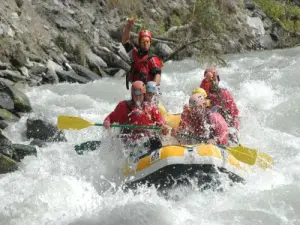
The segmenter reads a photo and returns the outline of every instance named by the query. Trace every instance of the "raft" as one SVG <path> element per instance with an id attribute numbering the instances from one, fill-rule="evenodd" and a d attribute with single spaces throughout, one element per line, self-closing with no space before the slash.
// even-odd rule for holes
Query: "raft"
<path id="1" fill-rule="evenodd" d="M 245 182 L 245 176 L 250 166 L 239 161 L 225 149 L 209 144 L 202 144 L 200 145 L 190 145 L 184 146 L 168 145 L 154 151 L 138 158 L 133 162 L 127 165 L 124 170 L 125 181 L 125 188 L 135 189 L 140 185 L 154 186 L 159 189 L 166 189 L 173 188 L 179 185 L 189 185 L 191 180 L 196 180 L 198 187 L 205 187 L 218 184 L 220 182 L 215 178 L 224 173 L 233 182 Z"/>

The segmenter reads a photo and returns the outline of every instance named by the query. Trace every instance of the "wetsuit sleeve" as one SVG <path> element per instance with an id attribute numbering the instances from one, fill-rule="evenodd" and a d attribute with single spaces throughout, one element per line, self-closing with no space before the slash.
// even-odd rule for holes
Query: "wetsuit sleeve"
<path id="1" fill-rule="evenodd" d="M 149 70 L 149 74 L 153 76 L 153 77 L 157 74 L 161 74 L 161 70 L 163 66 L 163 64 L 160 58 L 156 56 L 154 56 L 150 58 L 148 65 Z"/>
<path id="2" fill-rule="evenodd" d="M 223 145 L 227 145 L 228 143 L 228 126 L 226 122 L 222 116 L 217 112 L 215 113 L 211 113 L 210 116 L 210 120 L 212 127 L 214 130 L 214 135 L 216 140 L 218 144 Z"/>
<path id="3" fill-rule="evenodd" d="M 123 101 L 119 103 L 114 110 L 106 117 L 104 121 L 109 121 L 111 123 L 116 123 L 123 124 L 127 123 L 128 119 L 128 107 L 126 102 L 124 101 Z"/>

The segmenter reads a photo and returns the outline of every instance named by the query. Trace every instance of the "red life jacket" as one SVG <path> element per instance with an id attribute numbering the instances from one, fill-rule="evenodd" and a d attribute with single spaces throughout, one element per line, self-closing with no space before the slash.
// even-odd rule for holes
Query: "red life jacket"
<path id="1" fill-rule="evenodd" d="M 147 82 L 152 80 L 152 78 L 150 74 L 149 73 L 149 69 L 148 65 L 149 61 L 155 55 L 152 55 L 149 51 L 149 53 L 142 56 L 139 56 L 137 48 L 133 48 L 132 53 L 132 63 L 131 68 L 128 74 L 127 75 L 127 81 L 133 82 L 138 80 L 142 81 L 146 84 Z"/>

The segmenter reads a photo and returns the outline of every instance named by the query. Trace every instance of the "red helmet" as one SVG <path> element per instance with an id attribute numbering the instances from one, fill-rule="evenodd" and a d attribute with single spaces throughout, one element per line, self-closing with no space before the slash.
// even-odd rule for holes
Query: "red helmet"
<path id="1" fill-rule="evenodd" d="M 149 30 L 140 30 L 138 36 L 140 40 L 142 37 L 149 37 L 151 41 L 152 37 L 152 36 Z"/>
<path id="2" fill-rule="evenodd" d="M 197 94 L 194 94 L 190 97 L 189 102 L 189 107 L 191 108 L 201 106 L 203 107 L 206 106 L 206 102 L 207 102 L 203 96 L 199 93 L 195 93 Z"/>
<path id="3" fill-rule="evenodd" d="M 131 92 L 132 95 L 139 95 L 146 94 L 146 87 L 144 83 L 145 82 L 140 81 L 136 81 L 132 83 Z"/>
<path id="4" fill-rule="evenodd" d="M 208 72 L 212 73 L 214 80 L 216 80 L 220 81 L 219 75 L 215 68 L 206 68 L 204 72 L 204 77 Z"/>

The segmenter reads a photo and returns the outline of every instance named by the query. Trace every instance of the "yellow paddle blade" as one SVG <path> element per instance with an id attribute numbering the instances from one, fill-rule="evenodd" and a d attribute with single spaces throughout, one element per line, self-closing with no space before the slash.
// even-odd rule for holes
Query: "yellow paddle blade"
<path id="1" fill-rule="evenodd" d="M 248 148 L 240 145 L 241 146 L 231 147 L 226 147 L 227 150 L 238 160 L 249 165 L 254 165 L 256 161 L 257 157 L 257 150 Z"/>
<path id="2" fill-rule="evenodd" d="M 83 129 L 92 126 L 96 125 L 93 123 L 78 117 L 68 116 L 67 116 L 62 115 L 58 117 L 58 120 L 57 127 L 62 130 L 63 129 L 76 129 L 78 130 Z"/>
<path id="3" fill-rule="evenodd" d="M 274 162 L 273 158 L 269 155 L 265 153 L 261 152 L 258 152 L 257 161 L 258 162 L 256 162 L 259 167 L 264 168 L 262 169 L 272 168 L 274 164 Z"/>

